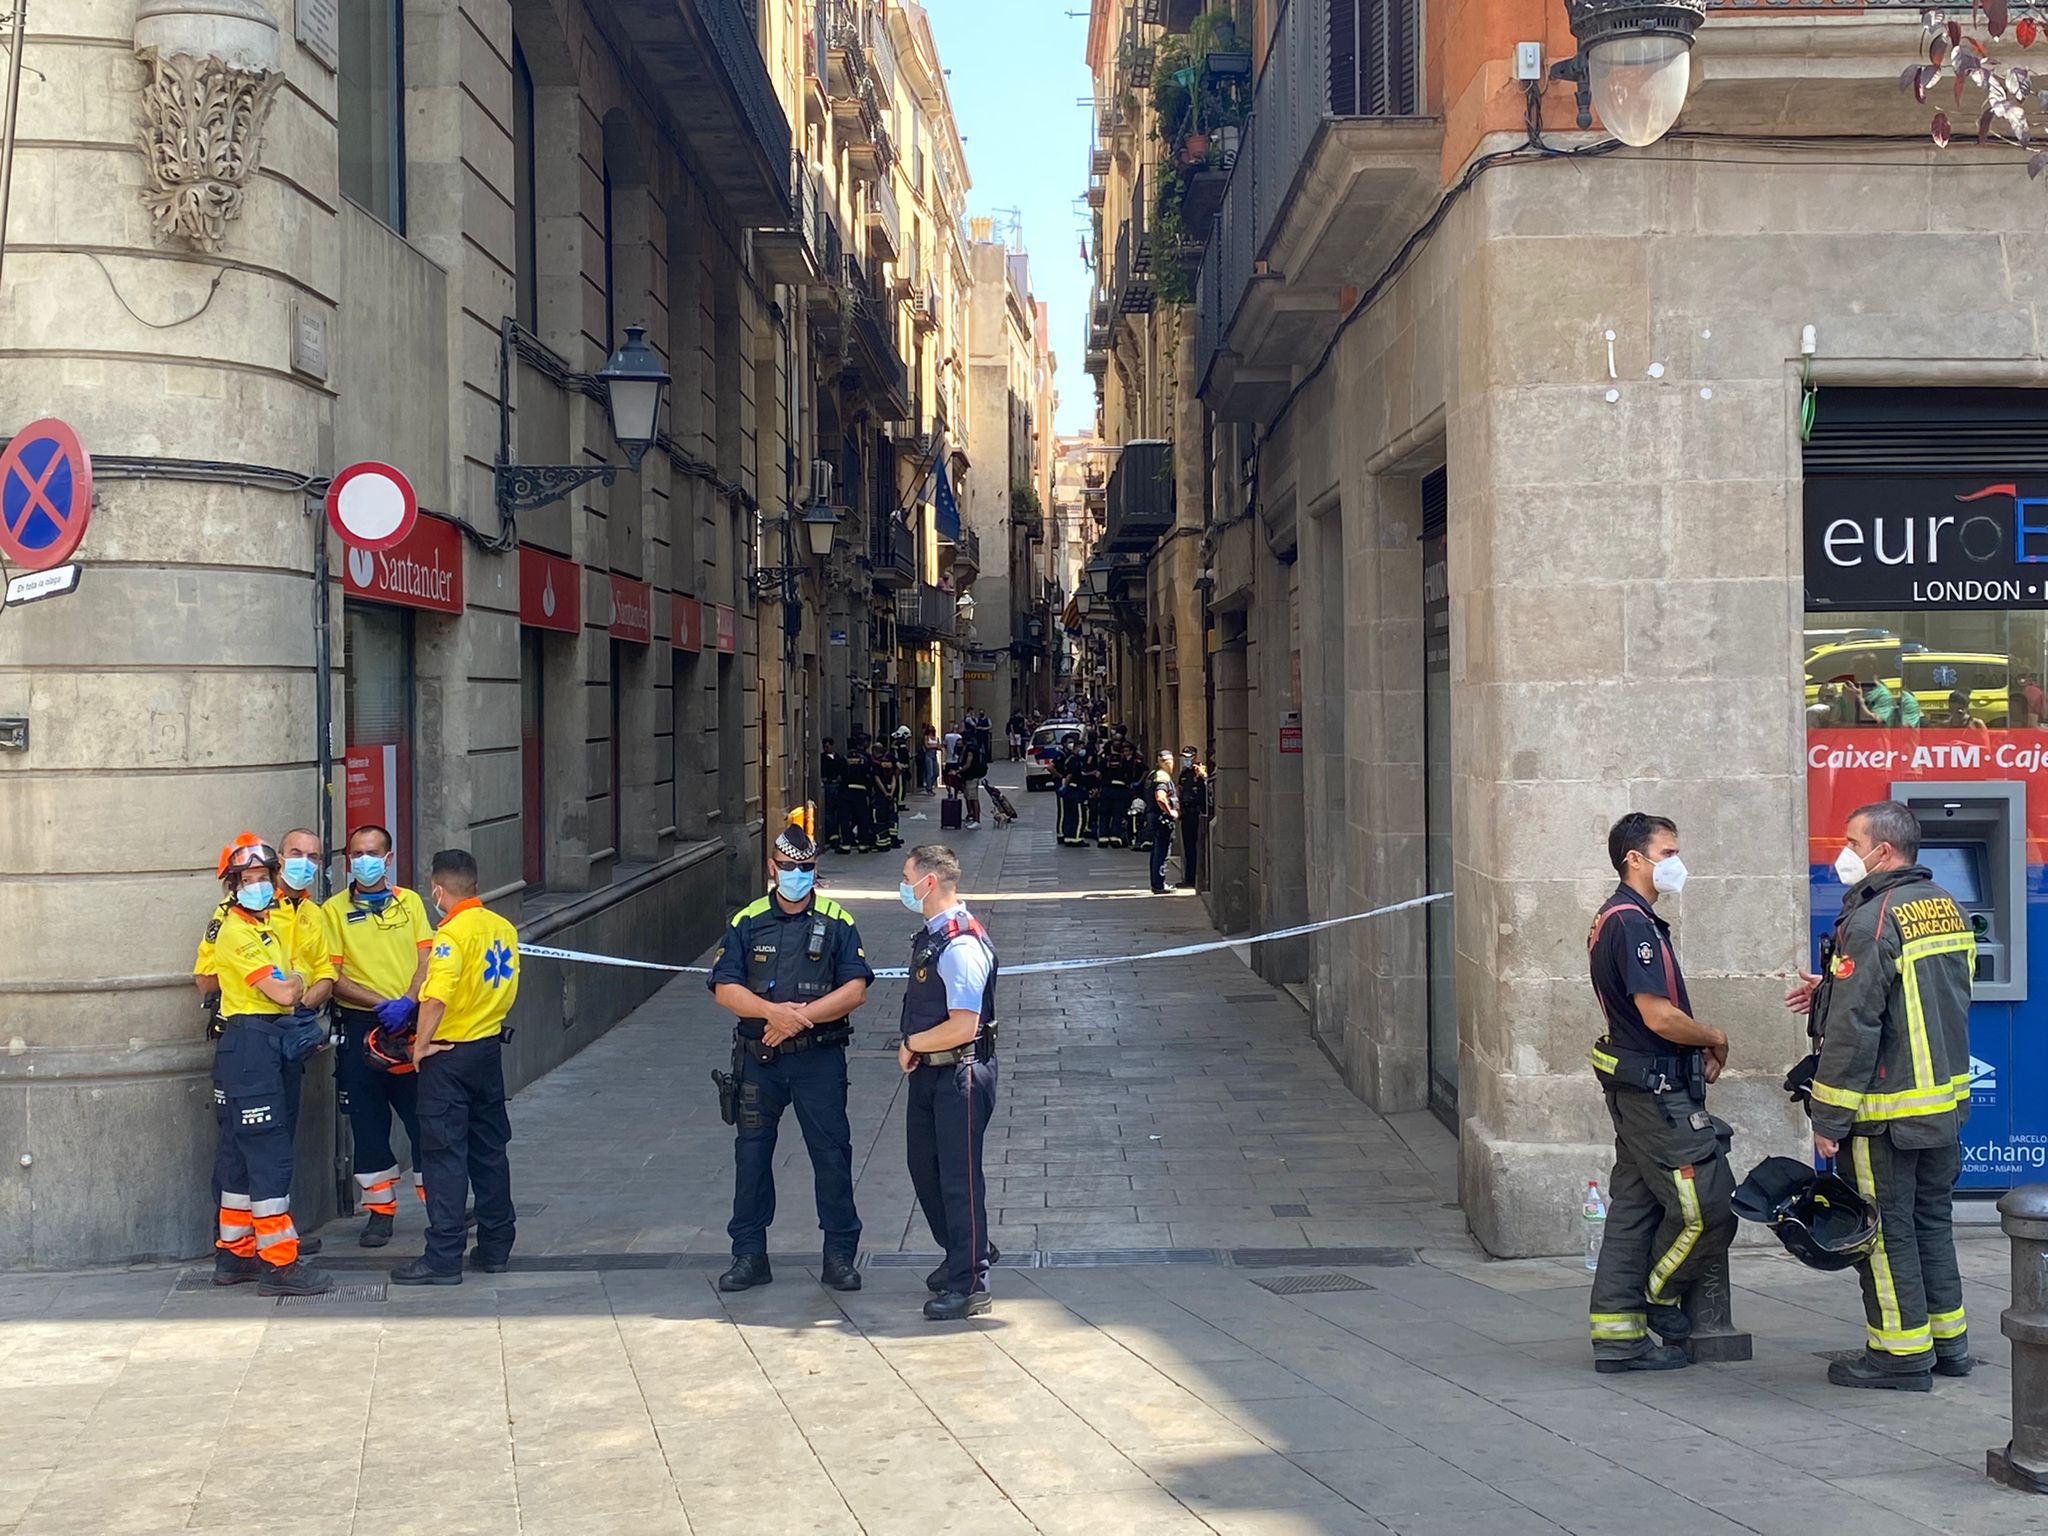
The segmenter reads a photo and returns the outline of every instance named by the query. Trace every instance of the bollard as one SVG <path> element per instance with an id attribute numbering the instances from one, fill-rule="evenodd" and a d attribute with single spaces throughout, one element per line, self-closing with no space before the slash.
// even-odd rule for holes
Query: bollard
<path id="1" fill-rule="evenodd" d="M 2038 1494 L 2048 1493 L 2048 1185 L 2036 1184 L 2010 1190 L 1999 1202 L 2003 1227 L 2011 1242 L 2012 1300 L 2001 1316 L 2001 1330 L 2012 1343 L 2012 1438 L 2004 1448 L 1987 1451 L 1987 1475 L 2008 1487 Z"/>
<path id="2" fill-rule="evenodd" d="M 1751 1334 L 1736 1329 L 1732 1317 L 1732 1278 L 1728 1253 L 1725 1249 L 1705 1265 L 1684 1296 L 1682 1306 L 1692 1323 L 1692 1332 L 1683 1345 L 1692 1363 L 1725 1363 L 1750 1361 L 1753 1355 Z"/>

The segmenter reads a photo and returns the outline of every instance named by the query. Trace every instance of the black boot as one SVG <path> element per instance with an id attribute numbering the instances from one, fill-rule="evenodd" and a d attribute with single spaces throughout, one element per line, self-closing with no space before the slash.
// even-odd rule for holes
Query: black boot
<path id="1" fill-rule="evenodd" d="M 223 1249 L 216 1249 L 212 1284 L 223 1287 L 254 1282 L 260 1279 L 261 1261 L 253 1256 L 243 1257 Z"/>
<path id="2" fill-rule="evenodd" d="M 935 1294 L 943 1293 L 946 1289 L 947 1269 L 943 1263 L 926 1277 L 927 1289 Z M 992 1269 L 1000 1260 L 1000 1250 L 992 1243 L 988 1243 L 988 1264 Z"/>
<path id="3" fill-rule="evenodd" d="M 389 1244 L 393 1236 L 395 1220 L 393 1215 L 373 1212 L 369 1216 L 359 1238 L 359 1245 L 366 1248 L 380 1248 Z"/>
<path id="4" fill-rule="evenodd" d="M 309 1237 L 301 1235 L 298 1241 L 298 1251 L 301 1258 L 317 1256 L 322 1251 L 323 1243 L 319 1237 Z"/>
<path id="5" fill-rule="evenodd" d="M 422 1256 L 392 1271 L 389 1278 L 392 1283 L 402 1285 L 423 1285 L 458 1286 L 463 1283 L 462 1271 L 440 1271 L 431 1267 L 426 1258 Z"/>
<path id="6" fill-rule="evenodd" d="M 824 1257 L 820 1274 L 820 1283 L 827 1288 L 843 1292 L 854 1292 L 862 1289 L 862 1277 L 858 1271 L 853 1256 L 828 1255 Z"/>
<path id="7" fill-rule="evenodd" d="M 468 1268 L 479 1273 L 498 1274 L 507 1272 L 509 1268 L 509 1258 L 488 1257 L 479 1249 L 472 1249 L 468 1256 Z"/>
<path id="8" fill-rule="evenodd" d="M 1919 1392 L 1931 1391 L 1931 1370 L 1925 1369 L 1909 1373 L 1898 1373 L 1881 1370 L 1866 1358 L 1847 1361 L 1838 1360 L 1830 1363 L 1827 1374 L 1829 1383 L 1840 1387 Z"/>
<path id="9" fill-rule="evenodd" d="M 1959 1355 L 1948 1357 L 1937 1357 L 1933 1367 L 1934 1373 L 1947 1377 L 1961 1378 L 1969 1376 L 1974 1366 L 1974 1360 L 1967 1352 Z"/>
<path id="10" fill-rule="evenodd" d="M 967 1294 L 946 1292 L 927 1300 L 923 1307 L 923 1315 L 927 1320 L 938 1321 L 963 1320 L 989 1312 L 993 1301 L 986 1291 Z"/>
<path id="11" fill-rule="evenodd" d="M 1646 1319 L 1648 1327 L 1658 1335 L 1667 1344 L 1681 1343 L 1689 1337 L 1692 1330 L 1692 1321 L 1681 1307 L 1675 1305 L 1663 1306 L 1652 1304 L 1646 1306 Z"/>
<path id="12" fill-rule="evenodd" d="M 297 1260 L 286 1266 L 263 1265 L 264 1273 L 260 1276 L 258 1294 L 262 1296 L 307 1296 L 323 1294 L 332 1290 L 335 1282 L 331 1274 Z"/>
<path id="13" fill-rule="evenodd" d="M 732 1266 L 718 1278 L 718 1288 L 725 1292 L 737 1292 L 772 1282 L 772 1273 L 767 1254 L 761 1253 L 736 1256 Z"/>
<path id="14" fill-rule="evenodd" d="M 1597 1373 L 1610 1374 L 1640 1371 L 1659 1371 L 1685 1368 L 1691 1363 L 1684 1349 L 1674 1345 L 1661 1345 L 1653 1347 L 1642 1355 L 1621 1359 L 1596 1359 L 1595 1368 Z"/>

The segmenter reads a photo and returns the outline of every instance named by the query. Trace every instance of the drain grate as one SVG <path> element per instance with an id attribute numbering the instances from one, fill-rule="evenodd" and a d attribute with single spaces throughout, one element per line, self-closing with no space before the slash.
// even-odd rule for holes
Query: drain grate
<path id="1" fill-rule="evenodd" d="M 1343 1274 L 1311 1274 L 1278 1276 L 1254 1280 L 1253 1284 L 1275 1295 L 1293 1295 L 1311 1293 L 1356 1292 L 1372 1291 L 1377 1289 L 1368 1283 Z"/>
<path id="2" fill-rule="evenodd" d="M 1122 1249 L 1045 1251 L 1041 1257 L 1041 1266 L 1050 1268 L 1107 1267 L 1133 1265 L 1179 1265 L 1192 1264 L 1211 1265 L 1217 1262 L 1217 1251 L 1209 1248 L 1191 1249 Z"/>
<path id="3" fill-rule="evenodd" d="M 337 1284 L 332 1290 L 319 1295 L 277 1297 L 276 1301 L 279 1308 L 344 1303 L 380 1303 L 387 1300 L 387 1284 L 383 1282 Z"/>
<path id="4" fill-rule="evenodd" d="M 1310 1216 L 1309 1207 L 1305 1204 L 1273 1204 L 1269 1207 L 1273 1216 L 1277 1218 L 1306 1218 Z"/>
<path id="5" fill-rule="evenodd" d="M 1416 1263 L 1415 1249 L 1396 1247 L 1308 1247 L 1292 1249 L 1282 1248 L 1265 1249 L 1239 1248 L 1230 1251 L 1230 1261 L 1240 1268 L 1353 1267 L 1404 1267 Z"/>

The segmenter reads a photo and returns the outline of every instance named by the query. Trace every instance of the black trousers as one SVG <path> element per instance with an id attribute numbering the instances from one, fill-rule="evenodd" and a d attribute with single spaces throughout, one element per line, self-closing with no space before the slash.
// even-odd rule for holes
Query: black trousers
<path id="1" fill-rule="evenodd" d="M 339 1106 L 350 1122 L 353 1148 L 353 1169 L 366 1209 L 383 1214 L 395 1214 L 399 1161 L 390 1139 L 394 1112 L 406 1130 L 416 1173 L 422 1173 L 417 1074 L 383 1072 L 371 1065 L 366 1050 L 367 1037 L 378 1021 L 373 1013 L 344 1008 L 338 1011 L 346 1036 L 335 1067 Z"/>
<path id="2" fill-rule="evenodd" d="M 877 848 L 900 846 L 898 807 L 893 792 L 879 787 L 873 793 L 872 799 L 874 818 L 874 843 Z"/>
<path id="3" fill-rule="evenodd" d="M 1155 893 L 1165 890 L 1165 869 L 1172 850 L 1174 822 L 1156 814 L 1149 818 L 1150 884 Z"/>
<path id="4" fill-rule="evenodd" d="M 418 1073 L 418 1113 L 428 1221 L 425 1255 L 429 1267 L 442 1272 L 459 1272 L 463 1266 L 468 1194 L 473 1187 L 478 1226 L 477 1249 L 480 1258 L 501 1262 L 510 1255 L 516 1233 L 507 1148 L 511 1133 L 503 1079 L 501 1039 L 496 1037 L 458 1043 L 423 1060 Z"/>
<path id="5" fill-rule="evenodd" d="M 245 1258 L 256 1257 L 273 1266 L 289 1265 L 297 1257 L 297 1234 L 289 1215 L 295 1150 L 286 1119 L 284 1066 L 277 1019 L 266 1016 L 229 1016 L 215 1045 L 212 1084 L 218 1134 L 213 1180 L 217 1195 L 219 1229 L 215 1247 Z"/>
<path id="6" fill-rule="evenodd" d="M 1190 889 L 1198 887 L 1198 870 L 1203 831 L 1201 814 L 1183 810 L 1180 826 L 1183 870 L 1181 883 Z"/>
<path id="7" fill-rule="evenodd" d="M 993 1110 L 998 1068 L 992 1057 L 984 1061 L 964 1061 L 946 1066 L 918 1066 L 910 1075 L 905 1149 L 913 1186 L 935 1240 L 945 1252 L 946 1291 L 963 1294 L 987 1290 L 988 1230 L 983 1153 L 985 1131 Z"/>
<path id="8" fill-rule="evenodd" d="M 862 1229 L 854 1198 L 846 1052 L 844 1046 L 825 1046 L 779 1056 L 769 1064 L 744 1055 L 739 1071 L 739 1095 L 735 1147 L 735 1193 L 733 1215 L 727 1228 L 735 1258 L 767 1252 L 767 1233 L 776 1213 L 774 1162 L 782 1111 L 793 1107 L 813 1167 L 815 1199 L 826 1256 L 854 1258 Z"/>
<path id="9" fill-rule="evenodd" d="M 1077 846 L 1085 842 L 1088 834 L 1089 797 L 1084 790 L 1061 785 L 1056 792 L 1058 809 L 1057 840 L 1064 845 Z"/>
<path id="10" fill-rule="evenodd" d="M 841 798 L 841 809 L 837 832 L 837 846 L 843 851 L 863 851 L 873 847 L 873 800 L 870 789 L 865 784 L 843 788 Z"/>
<path id="11" fill-rule="evenodd" d="M 1902 1148 L 1882 1134 L 1852 1137 L 1842 1145 L 1839 1169 L 1880 1212 L 1881 1228 L 1877 1248 L 1858 1268 L 1866 1314 L 1866 1355 L 1878 1369 L 1909 1374 L 1928 1371 L 1936 1358 L 1959 1358 L 1969 1353 L 1961 1280 L 1953 1238 L 1952 1201 L 1961 1161 L 1959 1144 L 1952 1139 L 1932 1148 Z"/>

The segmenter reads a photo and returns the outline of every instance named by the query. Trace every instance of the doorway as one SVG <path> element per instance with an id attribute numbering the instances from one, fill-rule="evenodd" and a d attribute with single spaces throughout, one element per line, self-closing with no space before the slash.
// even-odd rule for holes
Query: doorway
<path id="1" fill-rule="evenodd" d="M 1450 612 L 1447 563 L 1447 476 L 1440 468 L 1422 481 L 1425 854 L 1427 892 L 1447 892 L 1453 889 L 1453 805 L 1450 654 Z M 1458 1100 L 1458 1022 L 1455 991 L 1455 913 L 1450 902 L 1435 902 L 1424 909 L 1426 929 L 1428 1094 L 1431 1111 L 1455 1132 Z"/>

